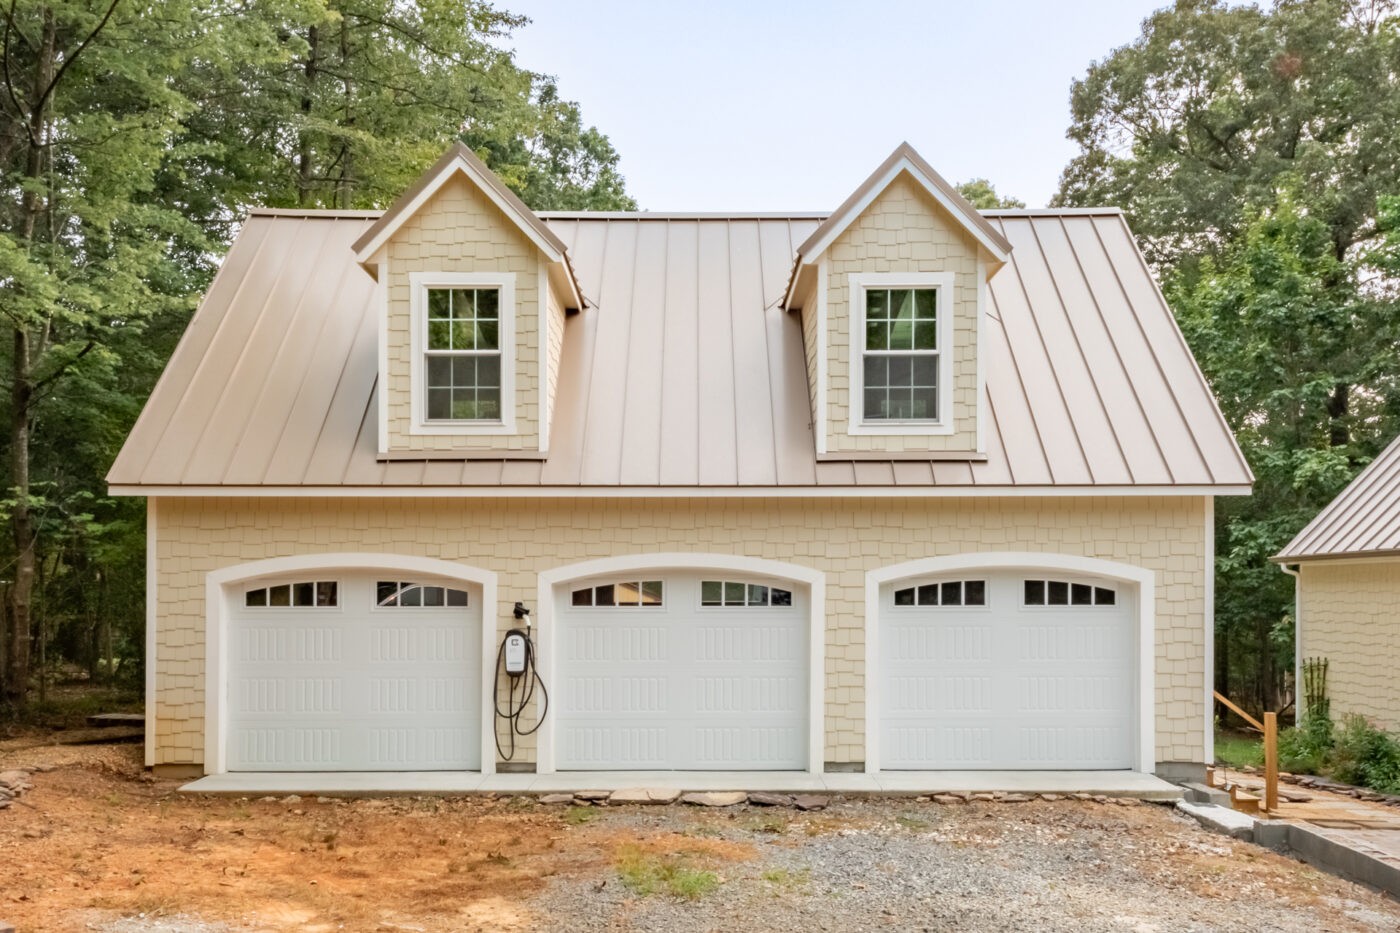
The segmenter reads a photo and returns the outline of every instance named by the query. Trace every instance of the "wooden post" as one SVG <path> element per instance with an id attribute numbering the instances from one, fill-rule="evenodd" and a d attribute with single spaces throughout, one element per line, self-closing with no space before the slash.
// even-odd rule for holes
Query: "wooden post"
<path id="1" fill-rule="evenodd" d="M 1279 779 L 1277 713 L 1267 712 L 1263 714 L 1264 736 L 1265 794 L 1264 809 L 1270 813 L 1276 812 L 1278 805 L 1278 783 Z"/>

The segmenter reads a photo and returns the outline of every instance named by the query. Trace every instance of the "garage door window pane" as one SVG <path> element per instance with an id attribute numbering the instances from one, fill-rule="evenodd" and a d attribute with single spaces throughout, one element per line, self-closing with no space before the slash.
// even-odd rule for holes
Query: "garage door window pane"
<path id="1" fill-rule="evenodd" d="M 702 606 L 721 606 L 723 603 L 723 583 L 719 581 L 703 581 L 701 587 L 701 598 Z"/>
<path id="2" fill-rule="evenodd" d="M 1116 594 L 1114 590 L 1106 588 L 1096 587 L 1094 591 L 1094 600 L 1096 605 L 1115 605 L 1116 601 Z"/>
<path id="3" fill-rule="evenodd" d="M 964 584 L 964 604 L 970 606 L 984 606 L 986 603 L 986 586 L 985 581 L 976 580 L 978 581 L 966 581 Z"/>
<path id="4" fill-rule="evenodd" d="M 573 591 L 571 595 L 571 604 L 576 607 L 608 607 L 612 606 L 627 607 L 656 607 L 664 605 L 664 589 L 663 582 L 658 580 L 644 581 L 624 581 L 581 588 Z"/>
<path id="5" fill-rule="evenodd" d="M 770 588 L 769 590 L 771 605 L 776 606 L 790 607 L 792 604 L 792 593 L 787 590 L 776 588 Z"/>
<path id="6" fill-rule="evenodd" d="M 333 607 L 337 605 L 338 601 L 338 587 L 336 583 L 332 581 L 323 581 L 316 584 L 316 605 L 322 607 Z"/>
<path id="7" fill-rule="evenodd" d="M 663 598 L 663 586 L 661 581 L 644 581 L 642 584 L 642 605 L 647 606 L 658 606 L 662 604 Z"/>
<path id="8" fill-rule="evenodd" d="M 754 584 L 735 581 L 724 581 L 709 580 L 701 582 L 701 605 L 707 607 L 755 607 L 792 606 L 792 593 L 788 590 L 763 584 Z"/>
<path id="9" fill-rule="evenodd" d="M 593 605 L 593 598 L 594 592 L 591 587 L 572 591 L 572 605 L 576 607 L 585 607 Z"/>
<path id="10" fill-rule="evenodd" d="M 595 588 L 594 606 L 612 606 L 616 605 L 614 589 L 614 585 L 603 585 Z"/>
<path id="11" fill-rule="evenodd" d="M 1025 590 L 1025 606 L 1073 606 L 1078 607 L 1115 605 L 1116 593 L 1112 588 L 1095 586 L 1090 584 L 1067 581 L 1045 580 L 1025 580 L 1024 584 Z"/>
<path id="12" fill-rule="evenodd" d="M 946 582 L 941 585 L 940 604 L 946 606 L 954 606 L 962 604 L 962 587 L 960 582 Z"/>
<path id="13" fill-rule="evenodd" d="M 315 590 L 314 583 L 307 582 L 293 584 L 293 605 L 299 607 L 312 606 L 315 602 Z"/>
<path id="14" fill-rule="evenodd" d="M 268 605 L 276 607 L 291 607 L 291 589 L 290 585 L 283 584 L 269 588 L 269 598 Z"/>
<path id="15" fill-rule="evenodd" d="M 768 587 L 759 585 L 750 585 L 748 588 L 748 605 L 755 606 L 764 606 L 768 605 Z"/>
<path id="16" fill-rule="evenodd" d="M 1093 590 L 1091 586 L 1084 584 L 1075 583 L 1071 585 L 1071 604 L 1076 606 L 1093 604 Z"/>
<path id="17" fill-rule="evenodd" d="M 423 606 L 428 607 L 440 607 L 445 605 L 445 596 L 444 589 L 438 586 L 422 587 L 423 595 Z"/>
<path id="18" fill-rule="evenodd" d="M 249 607 L 265 607 L 267 604 L 267 592 L 265 588 L 248 591 L 245 596 L 245 605 Z"/>
<path id="19" fill-rule="evenodd" d="M 1069 586 L 1067 582 L 1061 581 L 1048 581 L 1047 586 L 1047 604 L 1054 606 L 1060 606 L 1067 605 L 1069 600 Z"/>

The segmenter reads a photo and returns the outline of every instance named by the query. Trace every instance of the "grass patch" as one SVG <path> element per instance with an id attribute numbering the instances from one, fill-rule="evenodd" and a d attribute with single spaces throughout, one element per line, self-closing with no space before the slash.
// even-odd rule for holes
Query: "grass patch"
<path id="1" fill-rule="evenodd" d="M 753 832 L 773 834 L 781 834 L 786 831 L 791 821 L 790 817 L 783 813 L 774 811 L 760 811 L 745 822 L 746 828 Z"/>
<path id="2" fill-rule="evenodd" d="M 641 896 L 663 893 L 678 899 L 695 900 L 715 890 L 720 885 L 716 872 L 690 866 L 681 858 L 672 854 L 661 855 L 647 853 L 634 846 L 624 846 L 617 853 L 615 866 L 622 884 L 629 890 Z"/>
<path id="3" fill-rule="evenodd" d="M 902 815 L 895 817 L 895 822 L 906 829 L 917 832 L 928 829 L 930 824 L 927 820 Z"/>
<path id="4" fill-rule="evenodd" d="M 565 822 L 570 825 L 583 825 L 597 820 L 601 815 L 597 808 L 575 805 L 569 807 L 563 817 Z"/>
<path id="5" fill-rule="evenodd" d="M 1248 766 L 1257 767 L 1263 765 L 1262 737 L 1252 733 L 1240 733 L 1217 731 L 1215 737 L 1215 761 L 1230 767 L 1239 768 Z"/>
<path id="6" fill-rule="evenodd" d="M 761 876 L 763 880 L 777 887 L 790 889 L 805 887 L 810 881 L 811 872 L 810 868 L 805 867 L 797 871 L 793 871 L 781 868 L 764 871 Z"/>

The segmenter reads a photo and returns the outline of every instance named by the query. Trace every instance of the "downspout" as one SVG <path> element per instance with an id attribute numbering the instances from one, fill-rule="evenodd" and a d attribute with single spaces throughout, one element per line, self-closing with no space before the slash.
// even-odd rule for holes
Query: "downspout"
<path id="1" fill-rule="evenodd" d="M 1301 723 L 1304 713 L 1304 693 L 1302 689 L 1302 647 L 1301 588 L 1300 565 L 1294 564 L 1292 568 L 1286 564 L 1280 563 L 1279 566 L 1282 571 L 1295 579 L 1294 621 L 1295 631 L 1295 696 L 1294 700 L 1295 716 L 1295 723 Z"/>

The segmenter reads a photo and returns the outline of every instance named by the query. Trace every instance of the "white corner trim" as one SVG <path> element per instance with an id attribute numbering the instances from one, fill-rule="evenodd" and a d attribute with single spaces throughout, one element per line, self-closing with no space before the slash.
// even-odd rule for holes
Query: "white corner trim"
<path id="1" fill-rule="evenodd" d="M 397 214 L 397 218 L 378 233 L 375 238 L 358 251 L 355 258 L 360 263 L 367 263 L 377 250 L 381 247 L 440 190 L 443 185 L 459 171 L 525 234 L 537 248 L 547 256 L 551 262 L 564 262 L 564 256 L 555 246 L 542 237 L 538 230 L 521 215 L 516 207 L 505 200 L 494 187 L 470 164 L 458 156 L 441 169 L 406 207 Z"/>
<path id="2" fill-rule="evenodd" d="M 808 772 L 821 775 L 824 767 L 825 575 L 822 571 L 794 563 L 729 554 L 684 552 L 624 555 L 597 559 L 555 567 L 539 572 L 536 608 L 539 647 L 546 685 L 552 689 L 557 682 L 556 653 L 553 649 L 556 640 L 554 612 L 557 587 L 571 581 L 599 575 L 644 570 L 717 570 L 788 580 L 808 587 L 809 606 L 809 649 Z M 537 774 L 554 773 L 557 758 L 554 717 L 548 715 L 539 728 L 536 767 Z"/>
<path id="3" fill-rule="evenodd" d="M 815 433 L 817 455 L 825 455 L 827 451 L 828 429 L 827 397 L 828 389 L 828 262 L 824 257 L 817 266 L 816 341 L 816 416 Z"/>
<path id="4" fill-rule="evenodd" d="M 550 307 L 551 290 L 545 264 L 539 263 L 537 279 L 537 301 L 539 309 L 539 322 L 537 332 L 537 376 L 536 381 L 538 402 L 537 409 L 539 421 L 538 428 L 538 449 L 542 454 L 548 451 L 551 428 L 551 394 L 549 374 L 550 344 Z"/>
<path id="5" fill-rule="evenodd" d="M 986 329 L 988 286 L 985 260 L 979 259 L 977 265 L 976 302 L 976 345 L 974 349 L 976 366 L 975 449 L 979 454 L 986 454 L 987 401 L 986 382 L 986 358 L 988 354 L 988 345 L 986 337 Z"/>
<path id="6" fill-rule="evenodd" d="M 158 542 L 157 497 L 147 499 L 146 520 L 146 610 L 144 689 L 145 698 L 144 713 L 144 764 L 149 769 L 156 764 L 157 695 L 158 633 Z"/>
<path id="7" fill-rule="evenodd" d="M 481 774 L 495 774 L 494 719 L 492 691 L 495 675 L 497 573 L 455 562 L 410 555 L 383 553 L 329 553 L 295 555 L 243 563 L 211 571 L 206 576 L 204 773 L 221 774 L 227 771 L 226 739 L 228 728 L 228 619 L 232 612 L 231 585 L 261 577 L 309 571 L 383 570 L 431 576 L 477 585 L 482 593 L 481 657 Z"/>
<path id="8" fill-rule="evenodd" d="M 1208 765 L 1214 764 L 1214 724 L 1212 712 L 1214 708 L 1215 622 L 1215 549 L 1214 526 L 1215 509 L 1213 497 L 1207 495 L 1204 499 L 1204 568 L 1205 574 L 1204 597 L 1204 668 L 1203 672 L 1204 702 L 1204 729 L 1203 762 Z"/>
<path id="9" fill-rule="evenodd" d="M 409 274 L 410 292 L 410 436 L 516 435 L 516 414 L 515 380 L 517 361 L 515 338 L 516 303 L 515 298 L 516 273 L 511 272 L 415 272 Z M 502 417 L 499 422 L 465 422 L 427 421 L 426 414 L 424 359 L 428 325 L 426 299 L 428 288 L 493 287 L 499 289 L 499 319 L 498 342 L 500 350 L 501 407 Z"/>
<path id="10" fill-rule="evenodd" d="M 952 400 L 954 396 L 953 363 L 956 352 L 952 323 L 956 277 L 952 271 L 937 272 L 869 273 L 852 273 L 847 276 L 848 358 L 848 430 L 849 435 L 914 436 L 937 436 L 953 434 Z M 938 419 L 930 421 L 866 421 L 863 415 L 864 382 L 863 373 L 866 322 L 864 292 L 871 288 L 925 288 L 932 287 L 938 290 L 937 331 L 938 375 Z"/>
<path id="11" fill-rule="evenodd" d="M 1279 564 L 1280 570 L 1294 578 L 1294 638 L 1295 642 L 1294 673 L 1295 678 L 1294 697 L 1295 721 L 1300 722 L 1305 714 L 1305 695 L 1303 678 L 1302 597 L 1301 564 L 1294 564 L 1292 569 L 1286 564 Z M 1213 696 L 1211 696 L 1212 706 L 1207 709 L 1213 709 Z M 1214 718 L 1208 714 L 1208 719 Z"/>
<path id="12" fill-rule="evenodd" d="M 945 210 L 959 221 L 960 225 L 977 240 L 980 245 L 999 261 L 1005 263 L 1011 256 L 1002 245 L 991 239 L 980 225 L 973 223 L 962 206 L 956 203 L 912 162 L 906 157 L 899 160 L 874 184 L 869 186 L 864 196 L 848 211 L 843 219 L 807 250 L 805 258 L 807 262 L 823 254 L 830 246 L 855 220 L 861 216 L 901 173 L 906 172 Z"/>
<path id="13" fill-rule="evenodd" d="M 378 368 L 376 388 L 377 396 L 377 448 L 380 455 L 389 452 L 389 394 L 388 381 L 389 359 L 389 312 L 386 264 L 379 264 L 375 270 L 376 283 L 374 301 L 378 310 L 377 330 L 378 334 Z"/>
<path id="14" fill-rule="evenodd" d="M 879 668 L 879 630 L 880 590 L 887 584 L 906 578 L 971 570 L 1052 570 L 1109 578 L 1136 585 L 1138 617 L 1137 724 L 1136 770 L 1152 774 L 1155 770 L 1155 571 L 1138 566 L 1114 561 L 1053 552 L 974 552 L 947 556 L 917 559 L 867 571 L 865 585 L 865 704 L 866 773 L 880 773 L 880 716 L 884 685 Z"/>

